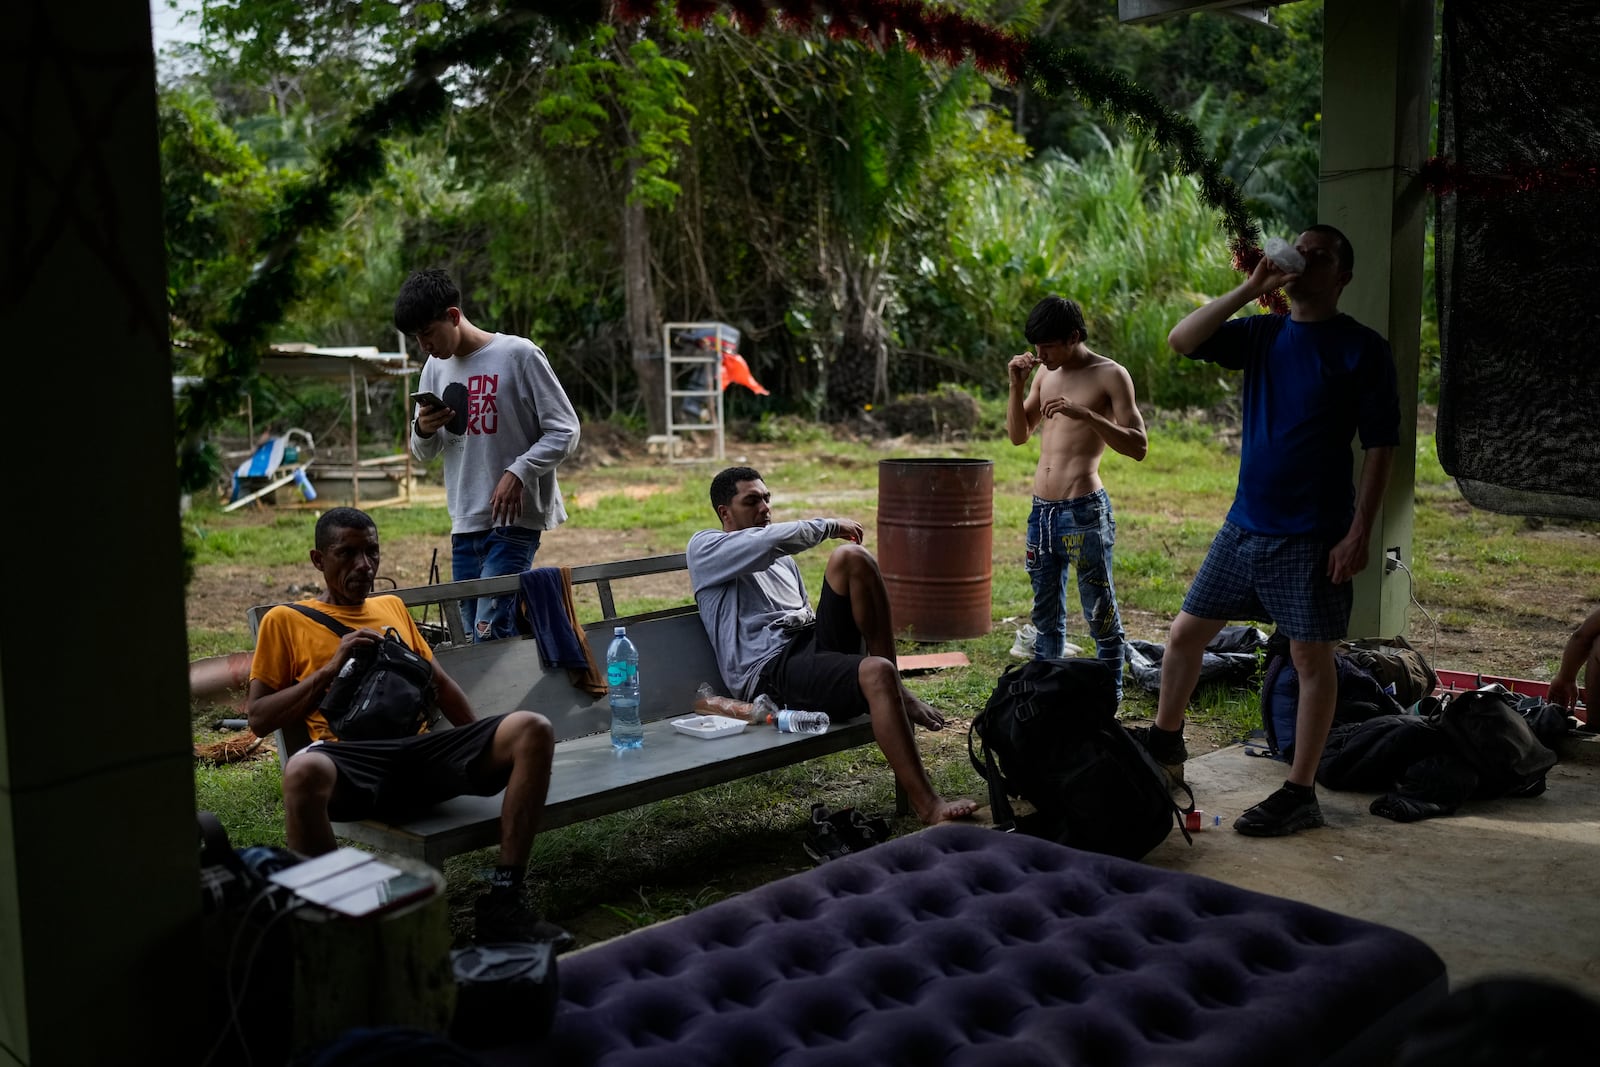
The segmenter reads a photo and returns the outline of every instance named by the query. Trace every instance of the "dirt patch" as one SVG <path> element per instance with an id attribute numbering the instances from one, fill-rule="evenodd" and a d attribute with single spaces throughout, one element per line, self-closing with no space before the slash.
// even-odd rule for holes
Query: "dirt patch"
<path id="1" fill-rule="evenodd" d="M 649 859 L 631 864 L 628 873 L 583 882 L 585 899 L 556 906 L 551 915 L 589 944 L 622 934 L 644 922 L 694 908 L 809 867 L 802 848 L 804 815 L 810 796 L 799 790 L 745 823 L 713 835 L 684 831 L 670 844 L 649 843 Z M 1568 589 L 1561 583 L 1507 582 L 1485 572 L 1471 612 L 1457 607 L 1436 625 L 1414 606 L 1407 637 L 1436 667 L 1528 678 L 1547 678 L 1561 647 L 1582 613 L 1582 600 L 1593 591 Z M 321 591 L 317 573 L 305 561 L 273 566 L 228 563 L 199 567 L 188 591 L 188 624 L 192 628 L 239 633 L 243 650 L 244 613 L 249 607 Z M 585 428 L 585 448 L 567 482 L 574 508 L 592 508 L 609 496 L 643 499 L 661 490 L 620 468 L 646 462 L 644 443 L 603 424 Z M 573 523 L 550 535 L 540 547 L 541 565 L 572 565 L 680 550 L 682 546 L 657 542 L 647 530 L 584 529 Z M 435 551 L 447 578 L 450 541 L 443 522 L 436 533 L 384 536 L 384 574 L 398 586 L 426 585 Z M 969 717 L 953 715 L 941 733 L 917 732 L 925 763 L 937 773 L 965 764 Z M 798 446 L 728 441 L 728 461 L 766 468 L 793 455 Z M 1575 544 L 1592 555 L 1600 548 L 1600 532 L 1554 524 L 1529 526 L 1527 537 Z M 1226 727 L 1190 722 L 1185 737 L 1192 756 L 1209 752 L 1237 740 Z M 1124 619 L 1130 637 L 1164 642 L 1171 617 L 1124 608 Z M 675 599 L 687 593 L 682 574 L 634 579 L 629 595 Z M 846 489 L 809 497 L 821 505 L 871 500 L 873 490 Z M 887 768 L 876 763 L 861 774 L 881 798 L 890 780 Z M 827 798 L 837 806 L 863 788 L 853 780 L 829 786 Z M 452 899 L 469 900 L 476 888 L 452 875 Z M 884 454 L 935 447 L 900 441 L 884 444 Z M 917 820 L 909 816 L 891 819 L 897 835 L 916 831 Z M 1475 510 L 1463 500 L 1441 502 L 1452 514 L 1471 515 Z M 866 810 L 889 815 L 889 805 L 877 800 L 861 803 Z M 710 467 L 692 468 L 709 478 Z"/>

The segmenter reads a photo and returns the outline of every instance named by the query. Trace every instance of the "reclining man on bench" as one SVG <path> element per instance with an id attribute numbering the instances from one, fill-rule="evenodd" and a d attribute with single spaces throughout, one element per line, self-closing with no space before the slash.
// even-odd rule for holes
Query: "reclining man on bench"
<path id="1" fill-rule="evenodd" d="M 476 901 L 476 936 L 481 941 L 532 939 L 563 940 L 567 935 L 534 916 L 523 903 L 520 886 L 550 781 L 554 741 L 552 726 L 542 715 L 523 710 L 479 720 L 461 689 L 436 662 L 432 673 L 438 709 L 456 728 L 377 740 L 338 740 L 320 708 L 329 687 L 355 650 L 381 641 L 390 627 L 410 649 L 431 662 L 433 654 L 399 597 L 370 595 L 379 566 L 379 536 L 372 518 L 357 509 L 342 507 L 329 510 L 318 519 L 310 560 L 327 586 L 322 598 L 296 606 L 278 605 L 261 619 L 246 705 L 250 728 L 259 737 L 302 720 L 313 743 L 288 759 L 282 778 L 288 848 L 306 855 L 320 855 L 336 848 L 331 821 L 403 820 L 434 804 L 458 795 L 491 796 L 503 790 L 500 856 L 489 891 Z M 342 635 L 300 608 L 316 611 L 347 630 Z"/>
<path id="2" fill-rule="evenodd" d="M 917 816 L 927 825 L 970 816 L 978 806 L 970 799 L 945 800 L 933 789 L 914 742 L 913 722 L 935 731 L 943 728 L 944 717 L 905 688 L 899 677 L 888 596 L 875 558 L 861 545 L 863 526 L 849 519 L 819 518 L 772 524 L 769 492 L 757 470 L 734 466 L 714 476 L 709 496 L 723 528 L 695 533 L 687 546 L 687 564 L 698 608 L 729 692 L 747 701 L 762 693 L 788 706 L 825 712 L 836 721 L 868 713 L 875 738 Z M 813 614 L 794 555 L 829 539 L 849 541 L 829 555 L 818 609 Z"/>

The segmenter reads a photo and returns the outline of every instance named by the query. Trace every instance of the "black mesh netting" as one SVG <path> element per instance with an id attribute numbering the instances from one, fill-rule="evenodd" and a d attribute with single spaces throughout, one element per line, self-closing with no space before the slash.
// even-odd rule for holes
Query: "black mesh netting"
<path id="1" fill-rule="evenodd" d="M 1455 177 L 1437 192 L 1436 256 L 1441 349 L 1441 396 L 1437 446 L 1444 470 L 1455 476 L 1465 497 L 1479 507 L 1519 514 L 1600 518 L 1600 366 L 1593 351 L 1600 330 L 1600 185 L 1594 180 L 1600 157 L 1600 4 L 1593 0 L 1452 0 L 1445 6 L 1439 149 Z"/>

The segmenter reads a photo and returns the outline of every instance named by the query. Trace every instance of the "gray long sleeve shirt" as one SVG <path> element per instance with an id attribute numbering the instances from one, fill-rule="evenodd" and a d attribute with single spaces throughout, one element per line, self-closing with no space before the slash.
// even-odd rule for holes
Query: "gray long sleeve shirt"
<path id="1" fill-rule="evenodd" d="M 822 542 L 837 531 L 835 519 L 815 518 L 735 531 L 705 530 L 692 535 L 687 548 L 688 571 L 701 618 L 715 653 L 724 684 L 732 695 L 745 700 L 754 699 L 760 671 L 791 640 L 793 623 L 810 615 L 810 605 L 798 567 L 791 557 Z"/>
<path id="2" fill-rule="evenodd" d="M 527 338 L 496 333 L 484 346 L 465 356 L 427 360 L 420 375 L 419 390 L 432 392 L 465 415 L 465 432 L 442 429 L 429 438 L 418 435 L 413 420 L 411 450 L 422 461 L 444 453 L 445 481 L 453 534 L 477 532 L 494 528 L 489 502 L 504 472 L 514 473 L 523 484 L 523 509 L 517 525 L 536 530 L 551 530 L 567 519 L 556 469 L 577 448 L 580 422 L 544 353 Z"/>

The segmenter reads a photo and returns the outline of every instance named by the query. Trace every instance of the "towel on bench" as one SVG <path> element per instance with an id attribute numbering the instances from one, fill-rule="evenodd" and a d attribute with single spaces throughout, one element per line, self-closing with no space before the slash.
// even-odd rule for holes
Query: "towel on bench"
<path id="1" fill-rule="evenodd" d="M 573 596 L 570 567 L 539 567 L 523 572 L 520 577 L 520 592 L 517 603 L 516 620 L 519 633 L 534 636 L 542 664 L 548 669 L 567 669 L 573 685 L 598 697 L 608 691 L 603 674 L 596 663 L 582 626 L 578 623 Z"/>

